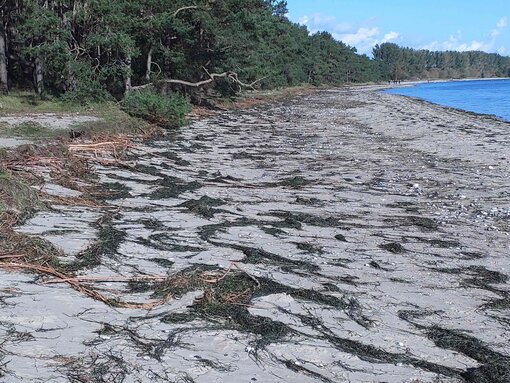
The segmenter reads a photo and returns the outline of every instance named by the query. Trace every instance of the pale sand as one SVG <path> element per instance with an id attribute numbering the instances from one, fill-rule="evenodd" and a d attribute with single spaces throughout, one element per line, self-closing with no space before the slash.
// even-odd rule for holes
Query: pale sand
<path id="1" fill-rule="evenodd" d="M 19 230 L 43 236 L 74 256 L 77 241 L 109 226 L 125 234 L 111 252 L 102 253 L 101 266 L 81 272 L 89 276 L 106 275 L 171 274 L 196 264 L 220 265 L 225 271 L 232 262 L 259 279 L 265 278 L 308 293 L 303 295 L 294 290 L 267 292 L 249 302 L 251 319 L 265 317 L 268 323 L 278 323 L 289 332 L 265 337 L 222 312 L 200 317 L 188 308 L 202 292 L 194 291 L 151 311 L 110 308 L 62 285 L 34 284 L 28 275 L 2 274 L 0 280 L 0 329 L 3 333 L 3 369 L 9 382 L 65 381 L 78 376 L 83 381 L 220 382 L 464 382 L 508 382 L 510 378 L 510 263 L 510 124 L 485 116 L 479 116 L 401 97 L 373 92 L 381 87 L 358 87 L 324 91 L 243 111 L 222 112 L 172 133 L 167 139 L 142 143 L 133 149 L 132 168 L 98 168 L 101 182 L 117 183 L 118 198 L 110 200 L 116 214 L 94 225 L 100 209 L 57 207 L 50 213 L 40 213 Z M 118 284 L 99 284 L 105 293 L 132 301 L 150 301 L 149 293 L 135 293 Z M 341 300 L 336 306 L 311 298 L 310 290 Z M 171 321 L 164 315 L 187 312 L 192 318 Z M 214 198 L 211 202 L 196 202 L 203 196 Z"/>

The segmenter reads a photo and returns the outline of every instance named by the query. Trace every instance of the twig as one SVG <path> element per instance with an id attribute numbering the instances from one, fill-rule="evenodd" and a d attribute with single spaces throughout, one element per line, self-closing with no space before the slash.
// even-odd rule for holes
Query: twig
<path id="1" fill-rule="evenodd" d="M 147 303 L 139 303 L 117 302 L 111 299 L 96 291 L 82 285 L 76 278 L 72 278 L 62 273 L 51 267 L 46 266 L 34 265 L 19 263 L 0 263 L 0 268 L 11 269 L 19 269 L 30 270 L 53 276 L 66 283 L 76 290 L 84 294 L 89 297 L 107 304 L 116 306 L 116 307 L 136 309 L 151 309 L 165 303 L 172 295 L 169 294 L 163 298 L 163 299 Z"/>
<path id="2" fill-rule="evenodd" d="M 0 254 L 0 259 L 8 259 L 21 258 L 27 256 L 24 254 L 15 254 L 4 253 Z"/>
<path id="3" fill-rule="evenodd" d="M 245 274 L 253 280 L 257 285 L 257 287 L 260 287 L 260 283 L 258 279 L 257 278 L 246 271 L 240 268 L 236 263 L 232 263 L 234 267 L 238 268 L 237 269 Z"/>
<path id="4" fill-rule="evenodd" d="M 221 277 L 214 279 L 208 279 L 202 278 L 202 280 L 208 283 L 215 284 L 213 283 L 217 283 L 222 280 L 228 275 L 232 268 L 235 264 L 233 263 L 231 263 L 229 267 Z"/>
<path id="5" fill-rule="evenodd" d="M 109 282 L 114 283 L 133 282 L 156 281 L 163 281 L 167 279 L 167 276 L 154 276 L 132 277 L 123 277 L 109 276 L 99 277 L 79 276 L 71 277 L 66 279 L 62 279 L 50 280 L 43 282 L 46 284 L 62 283 L 66 283 L 70 281 L 81 282 Z"/>

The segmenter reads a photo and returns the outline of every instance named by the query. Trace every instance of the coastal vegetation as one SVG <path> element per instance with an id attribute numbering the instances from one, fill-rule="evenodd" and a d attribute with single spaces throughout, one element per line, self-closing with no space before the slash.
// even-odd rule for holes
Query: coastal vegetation
<path id="1" fill-rule="evenodd" d="M 317 85 L 412 79 L 470 77 L 509 76 L 510 58 L 481 52 L 433 52 L 399 47 L 395 44 L 385 43 L 375 47 L 373 59 L 356 53 L 356 49 L 336 40 L 327 32 L 309 33 L 306 27 L 293 23 L 286 18 L 286 2 L 279 0 L 120 0 L 116 1 L 98 0 L 3 0 L 0 4 L 0 93 L 16 89 L 33 89 L 41 98 L 56 96 L 72 104 L 83 104 L 107 100 L 124 100 L 123 107 L 128 113 L 160 121 L 162 125 L 179 124 L 186 109 L 179 93 L 195 104 L 208 103 L 212 95 L 229 98 L 243 89 L 268 89 L 306 84 Z M 143 90 L 142 96 L 129 95 Z M 161 99 L 171 95 L 171 101 Z M 155 110 L 161 111 L 161 115 L 155 116 Z"/>
<path id="2" fill-rule="evenodd" d="M 381 72 L 387 77 L 395 80 L 410 79 L 436 79 L 471 78 L 510 77 L 510 57 L 505 57 L 498 54 L 492 54 L 479 51 L 470 51 L 466 52 L 450 51 L 441 52 L 400 47 L 392 42 L 374 46 L 373 52 L 374 60 L 382 66 Z"/>

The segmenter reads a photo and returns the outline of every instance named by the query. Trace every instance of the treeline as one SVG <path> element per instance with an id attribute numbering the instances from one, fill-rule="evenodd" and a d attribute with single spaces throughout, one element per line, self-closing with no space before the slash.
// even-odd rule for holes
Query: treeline
<path id="1" fill-rule="evenodd" d="M 224 94 L 235 92 L 241 87 L 276 87 L 307 83 L 315 84 L 370 81 L 378 77 L 372 61 L 365 56 L 358 56 L 354 49 L 334 40 L 329 33 L 320 33 L 310 36 L 306 28 L 290 22 L 286 16 L 286 1 L 249 0 L 163 0 L 2 0 L 0 4 L 0 87 L 4 93 L 7 89 L 32 87 L 39 94 L 57 94 L 69 99 L 84 100 L 105 98 L 111 96 L 122 98 L 125 93 L 153 83 L 160 88 L 190 89 L 209 84 Z"/>
<path id="2" fill-rule="evenodd" d="M 393 80 L 414 79 L 431 79 L 466 78 L 510 77 L 510 57 L 504 57 L 498 54 L 493 54 L 477 51 L 462 52 L 452 51 L 441 52 L 425 50 L 417 50 L 409 48 L 404 48 L 392 43 L 385 43 L 374 47 L 373 52 L 374 60 L 382 64 L 382 70 L 388 78 Z"/>
<path id="3" fill-rule="evenodd" d="M 306 27 L 290 22 L 286 17 L 286 1 L 279 0 L 0 0 L 0 92 L 16 89 L 32 88 L 40 95 L 56 95 L 72 101 L 84 102 L 114 97 L 120 100 L 134 90 L 154 88 L 161 94 L 168 94 L 177 90 L 196 98 L 196 89 L 219 92 L 223 95 L 233 94 L 242 88 L 273 88 L 307 83 L 317 85 L 353 82 L 386 81 L 390 79 L 505 76 L 509 74 L 509 58 L 477 52 L 462 53 L 417 51 L 388 44 L 376 46 L 373 59 L 356 53 L 355 49 L 335 40 L 329 33 L 321 32 L 310 35 Z"/>

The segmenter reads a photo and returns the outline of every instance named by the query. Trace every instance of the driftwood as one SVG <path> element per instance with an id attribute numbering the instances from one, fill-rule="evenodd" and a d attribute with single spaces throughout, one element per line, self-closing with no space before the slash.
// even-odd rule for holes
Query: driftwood
<path id="1" fill-rule="evenodd" d="M 268 77 L 268 76 L 261 78 L 250 83 L 245 83 L 240 80 L 237 73 L 232 71 L 228 71 L 220 73 L 209 73 L 204 67 L 204 70 L 210 78 L 200 81 L 196 82 L 192 82 L 184 80 L 176 79 L 168 79 L 162 80 L 162 83 L 167 84 L 176 84 L 191 87 L 201 87 L 205 85 L 209 84 L 217 80 L 217 79 L 224 78 L 228 79 L 242 88 L 248 88 L 254 90 L 254 86 L 259 82 Z M 133 86 L 128 89 L 128 91 L 139 90 L 155 85 L 153 82 L 137 86 Z"/>
<path id="2" fill-rule="evenodd" d="M 181 11 L 193 9 L 197 9 L 200 7 L 196 6 L 186 6 L 182 7 L 173 12 L 173 14 L 172 14 L 174 17 L 178 15 Z"/>
<path id="3" fill-rule="evenodd" d="M 87 296 L 98 301 L 121 308 L 142 309 L 151 309 L 164 304 L 170 298 L 170 294 L 160 299 L 145 303 L 133 303 L 113 300 L 107 297 L 96 290 L 83 285 L 79 277 L 75 277 L 69 276 L 49 266 L 26 263 L 9 262 L 7 263 L 0 262 L 0 268 L 7 270 L 26 270 L 33 271 L 38 273 L 56 278 L 56 281 L 68 284 L 71 287 L 77 291 L 82 293 Z M 17 253 L 12 255 L 5 255 L 4 258 L 21 258 Z"/>

